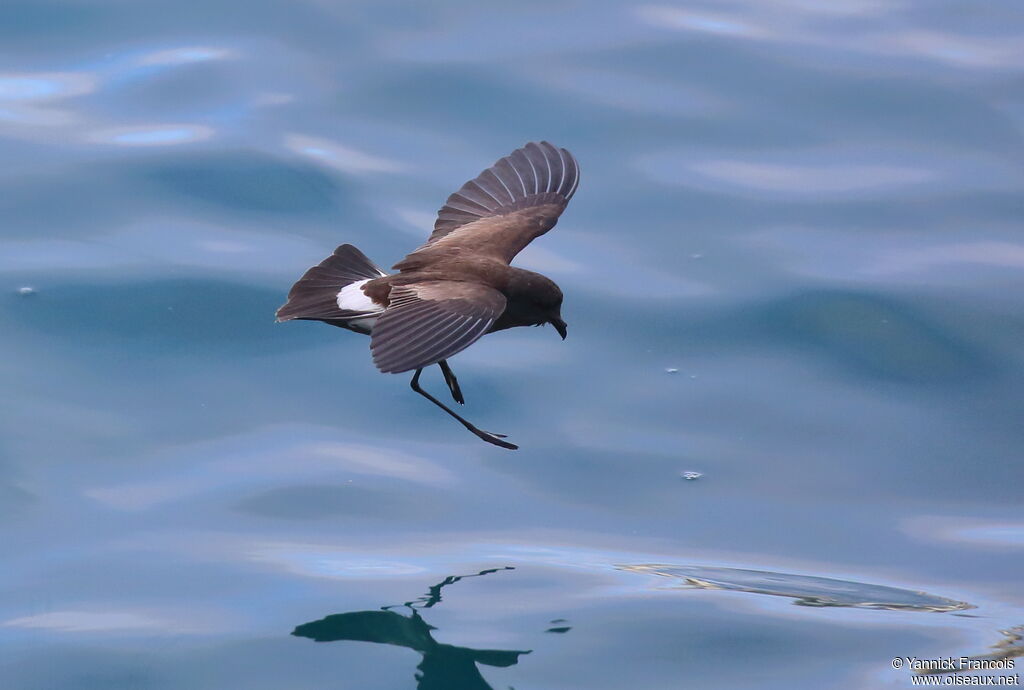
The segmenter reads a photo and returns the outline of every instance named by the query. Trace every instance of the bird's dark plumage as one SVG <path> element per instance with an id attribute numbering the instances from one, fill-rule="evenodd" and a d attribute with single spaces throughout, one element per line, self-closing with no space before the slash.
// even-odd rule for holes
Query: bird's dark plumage
<path id="1" fill-rule="evenodd" d="M 557 285 L 545 276 L 508 265 L 523 248 L 553 227 L 579 185 L 579 167 L 573 155 L 546 142 L 530 143 L 501 159 L 451 195 L 440 210 L 429 240 L 395 265 L 398 274 L 387 275 L 353 246 L 344 244 L 320 264 L 310 269 L 292 288 L 287 303 L 277 311 L 278 320 L 313 319 L 370 335 L 373 360 L 380 372 L 393 373 L 416 370 L 412 385 L 483 439 L 507 447 L 515 447 L 475 428 L 418 387 L 419 371 L 432 364 L 440 363 L 454 397 L 462 402 L 454 376 L 445 361 L 488 333 L 518 326 L 552 324 L 564 339 L 567 330 L 560 313 L 562 294 Z"/>
<path id="2" fill-rule="evenodd" d="M 293 319 L 320 320 L 329 322 L 350 320 L 359 316 L 362 312 L 341 309 L 338 302 L 338 292 L 344 287 L 357 281 L 382 277 L 387 275 L 354 246 L 344 243 L 319 264 L 309 269 L 290 290 L 287 303 L 277 311 L 277 321 L 284 321 Z"/>
<path id="3" fill-rule="evenodd" d="M 426 281 L 392 287 L 390 291 L 390 304 L 373 327 L 371 349 L 375 365 L 384 373 L 398 373 L 418 368 L 445 359 L 467 347 L 488 331 L 505 309 L 507 299 L 495 289 L 478 283 L 443 281 Z"/>
<path id="4" fill-rule="evenodd" d="M 451 195 L 441 209 L 428 242 L 415 253 L 423 251 L 432 246 L 469 247 L 482 254 L 500 257 L 507 263 L 533 239 L 551 229 L 575 192 L 579 182 L 579 167 L 571 153 L 545 142 L 531 143 L 500 160 Z"/>

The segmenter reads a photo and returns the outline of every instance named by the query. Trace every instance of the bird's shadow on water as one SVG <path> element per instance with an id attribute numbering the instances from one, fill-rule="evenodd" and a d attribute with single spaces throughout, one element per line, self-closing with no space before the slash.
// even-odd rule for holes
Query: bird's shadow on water
<path id="1" fill-rule="evenodd" d="M 413 649 L 422 655 L 415 677 L 417 690 L 492 690 L 492 686 L 481 676 L 478 666 L 507 667 L 517 664 L 520 656 L 533 650 L 497 650 L 475 649 L 439 643 L 433 637 L 431 631 L 436 629 L 425 621 L 420 613 L 420 609 L 429 609 L 442 601 L 441 594 L 443 588 L 468 577 L 477 577 L 515 568 L 504 567 L 484 570 L 472 575 L 450 576 L 429 588 L 427 594 L 399 605 L 384 606 L 379 610 L 369 610 L 335 614 L 296 627 L 291 635 L 312 639 L 317 642 L 360 641 L 394 645 Z M 405 609 L 409 615 L 403 615 L 391 609 Z"/>

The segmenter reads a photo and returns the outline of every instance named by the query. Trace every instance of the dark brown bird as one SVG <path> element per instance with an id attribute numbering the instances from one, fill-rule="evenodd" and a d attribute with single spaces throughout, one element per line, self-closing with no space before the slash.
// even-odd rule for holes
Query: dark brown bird
<path id="1" fill-rule="evenodd" d="M 501 435 L 480 430 L 418 386 L 423 368 L 438 363 L 455 402 L 465 403 L 458 382 L 446 360 L 488 333 L 519 326 L 552 324 L 564 340 L 567 326 L 561 317 L 562 292 L 554 282 L 540 274 L 508 265 L 527 244 L 552 228 L 579 186 L 579 167 L 572 154 L 547 142 L 530 143 L 501 159 L 450 196 L 440 210 L 428 242 L 394 265 L 397 274 L 388 275 L 352 245 L 344 244 L 320 264 L 309 269 L 290 291 L 287 303 L 277 311 L 277 320 L 316 320 L 371 336 L 370 348 L 375 366 L 384 373 L 414 372 L 411 388 L 441 408 L 482 440 L 509 449 L 517 449 Z"/>

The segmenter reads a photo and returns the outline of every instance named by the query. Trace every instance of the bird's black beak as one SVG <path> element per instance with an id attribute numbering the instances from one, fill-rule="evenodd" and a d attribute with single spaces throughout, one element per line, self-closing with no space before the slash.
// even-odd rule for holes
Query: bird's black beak
<path id="1" fill-rule="evenodd" d="M 567 337 L 567 325 L 559 316 L 554 318 L 550 320 L 551 325 L 552 324 L 563 340 Z"/>

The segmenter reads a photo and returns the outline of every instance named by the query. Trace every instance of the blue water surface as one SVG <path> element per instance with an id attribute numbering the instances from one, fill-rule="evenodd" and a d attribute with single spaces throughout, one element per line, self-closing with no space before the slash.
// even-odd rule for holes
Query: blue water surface
<path id="1" fill-rule="evenodd" d="M 1022 472 L 1024 445 L 1024 10 L 1017 1 L 737 0 L 680 3 L 273 0 L 178 2 L 6 0 L 0 4 L 0 265 L 0 686 L 21 689 L 599 688 L 904 688 L 912 678 L 891 659 L 986 654 L 1024 620 Z M 453 359 L 473 422 L 510 435 L 519 452 L 484 445 L 408 389 L 406 377 L 377 374 L 365 338 L 313 322 L 274 324 L 273 314 L 297 276 L 347 241 L 386 267 L 423 242 L 446 195 L 514 147 L 543 138 L 570 149 L 582 163 L 582 186 L 558 225 L 517 260 L 563 286 L 568 340 L 548 328 L 496 333 Z M 436 369 L 424 375 L 431 391 L 446 392 Z"/>

